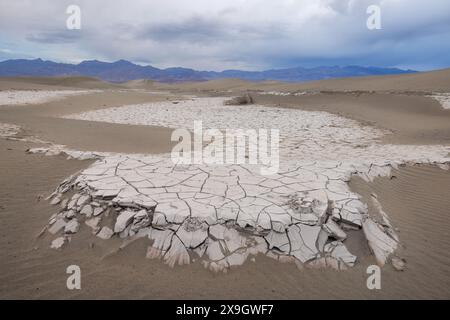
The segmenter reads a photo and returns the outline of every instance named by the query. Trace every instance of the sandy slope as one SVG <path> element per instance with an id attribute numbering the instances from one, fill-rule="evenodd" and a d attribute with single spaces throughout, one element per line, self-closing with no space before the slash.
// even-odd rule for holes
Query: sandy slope
<path id="1" fill-rule="evenodd" d="M 122 86 L 98 80 L 100 79 L 85 77 L 42 77 L 38 78 L 34 77 L 0 77 L 0 90 L 21 90 L 25 89 L 30 90 L 42 90 L 49 89 L 56 90 L 63 89 L 67 90 L 68 88 L 77 89 L 83 88 L 86 89 L 92 88 L 99 89 L 108 89 L 119 88 Z"/>
<path id="2" fill-rule="evenodd" d="M 297 108 L 304 110 L 318 110 L 325 111 L 340 115 L 374 125 L 381 128 L 390 130 L 394 133 L 384 137 L 384 142 L 399 144 L 450 144 L 450 110 L 443 109 L 439 103 L 433 99 L 420 95 L 409 94 L 365 93 L 356 94 L 344 93 L 329 93 L 324 94 L 297 96 L 287 96 L 255 95 L 255 102 L 270 105 L 279 105 L 284 107 Z"/>
<path id="3" fill-rule="evenodd" d="M 450 175 L 437 169 L 421 168 L 406 169 L 396 173 L 397 180 L 378 179 L 371 186 L 356 180 L 352 187 L 364 194 L 376 192 L 394 224 L 400 225 L 400 236 L 408 242 L 405 254 L 408 264 L 408 270 L 400 274 L 389 267 L 383 269 L 381 292 L 368 291 L 365 286 L 365 268 L 372 260 L 364 260 L 350 271 L 340 272 L 329 270 L 298 270 L 294 264 L 283 264 L 261 256 L 237 269 L 233 269 L 226 274 L 215 274 L 203 268 L 199 263 L 171 269 L 161 261 L 144 259 L 147 243 L 137 241 L 124 250 L 118 250 L 120 242 L 107 242 L 83 233 L 78 234 L 76 240 L 61 253 L 48 248 L 51 237 L 40 238 L 36 240 L 36 236 L 54 209 L 45 201 L 37 201 L 38 195 L 45 194 L 67 176 L 88 165 L 88 162 L 70 161 L 60 157 L 46 157 L 38 155 L 25 155 L 26 144 L 1 140 L 1 168 L 7 168 L 0 177 L 3 187 L 0 192 L 1 207 L 0 244 L 0 298 L 101 298 L 144 298 L 153 299 L 176 298 L 182 299 L 239 298 L 257 299 L 272 298 L 278 299 L 321 298 L 331 299 L 354 298 L 449 298 L 450 278 L 448 272 L 449 259 L 448 251 L 449 245 L 446 236 L 449 226 L 448 208 L 450 204 L 446 192 L 450 187 Z M 82 270 L 82 290 L 75 292 L 67 290 L 65 268 L 71 264 L 79 264 Z"/>
<path id="4" fill-rule="evenodd" d="M 432 92 L 450 93 L 450 69 L 430 72 L 405 75 L 365 77 L 326 80 L 303 83 L 284 83 L 267 81 L 258 83 L 233 79 L 224 79 L 204 82 L 167 85 L 160 85 L 166 89 L 176 90 L 180 92 L 196 92 L 200 94 L 228 94 L 249 90 L 257 103 L 275 106 L 299 108 L 305 110 L 322 110 L 365 122 L 387 129 L 392 130 L 394 134 L 385 137 L 385 141 L 389 143 L 412 144 L 448 144 L 450 140 L 450 110 L 445 110 L 440 103 L 428 96 Z M 263 95 L 262 92 L 304 92 L 308 94 L 297 96 Z"/>

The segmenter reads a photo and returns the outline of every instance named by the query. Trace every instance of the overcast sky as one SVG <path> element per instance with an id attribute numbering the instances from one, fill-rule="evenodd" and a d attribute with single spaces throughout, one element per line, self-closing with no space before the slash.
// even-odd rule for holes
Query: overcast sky
<path id="1" fill-rule="evenodd" d="M 204 70 L 242 69 L 255 70 L 301 66 L 309 67 L 323 65 L 355 65 L 397 67 L 425 70 L 450 67 L 450 0 L 444 0 L 159 0 L 0 0 L 0 60 L 15 58 L 40 58 L 72 63 L 88 59 L 111 61 L 126 59 L 137 63 L 163 67 L 181 66 Z M 67 30 L 66 25 L 66 7 L 76 3 L 81 9 L 81 30 Z M 380 5 L 382 30 L 370 30 L 366 27 L 367 7 L 372 4 Z"/>

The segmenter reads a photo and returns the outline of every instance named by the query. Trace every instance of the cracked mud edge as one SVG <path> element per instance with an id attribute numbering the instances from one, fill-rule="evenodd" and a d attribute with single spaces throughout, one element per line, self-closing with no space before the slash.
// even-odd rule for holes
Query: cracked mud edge
<path id="1" fill-rule="evenodd" d="M 4 90 L 0 91 L 0 106 L 7 105 L 27 105 L 38 104 L 57 100 L 72 96 L 79 95 L 98 93 L 105 91 L 103 90 L 98 90 L 90 89 L 88 90 L 24 90 Z"/>
<path id="2" fill-rule="evenodd" d="M 292 163 L 275 176 L 260 176 L 258 169 L 248 165 L 211 166 L 175 165 L 165 156 L 132 155 L 73 151 L 63 146 L 50 144 L 49 147 L 31 149 L 27 152 L 50 155 L 67 154 L 69 158 L 99 160 L 85 170 L 63 181 L 48 199 L 52 204 L 61 208 L 50 219 L 45 231 L 59 236 L 51 242 L 51 248 L 60 249 L 77 233 L 83 222 L 101 239 L 116 237 L 124 238 L 124 246 L 136 239 L 145 237 L 153 241 L 148 248 L 147 257 L 161 259 L 170 266 L 187 264 L 199 259 L 204 266 L 214 271 L 227 271 L 229 267 L 241 265 L 248 259 L 254 261 L 254 255 L 264 254 L 281 262 L 295 262 L 300 269 L 304 266 L 316 268 L 330 267 L 341 270 L 354 266 L 358 258 L 349 252 L 345 245 L 348 230 L 362 229 L 378 264 L 391 263 L 398 270 L 404 270 L 405 261 L 394 254 L 400 244 L 399 239 L 377 200 L 375 194 L 372 200 L 383 219 L 378 221 L 370 216 L 367 208 L 358 195 L 349 191 L 347 183 L 352 175 L 358 175 L 369 181 L 378 176 L 390 176 L 391 168 L 400 165 L 427 163 L 439 165 L 443 169 L 449 169 L 448 160 L 386 163 L 382 165 L 340 167 L 335 164 L 315 162 L 301 165 Z M 12 140 L 20 127 L 0 124 L 0 134 Z M 334 171 L 323 174 L 315 171 Z"/>
<path id="3" fill-rule="evenodd" d="M 316 186 L 303 187 L 301 191 L 280 190 L 283 186 L 275 182 L 279 181 L 291 187 L 296 183 L 288 180 L 282 173 L 274 179 L 266 178 L 257 183 L 245 180 L 255 178 L 257 171 L 247 166 L 229 166 L 228 173 L 240 171 L 237 180 L 247 182 L 228 186 L 224 195 L 220 195 L 220 179 L 228 169 L 215 167 L 208 172 L 194 166 L 175 166 L 158 157 L 91 154 L 65 150 L 70 158 L 98 158 L 98 162 L 78 175 L 63 182 L 50 197 L 53 205 L 60 205 L 60 212 L 52 216 L 49 222 L 49 232 L 63 234 L 52 243 L 53 248 L 61 248 L 78 229 L 80 222 L 85 222 L 97 237 L 107 239 L 116 236 L 125 239 L 136 239 L 144 237 L 154 241 L 147 251 L 147 258 L 159 258 L 171 266 L 187 264 L 199 258 L 208 269 L 225 272 L 231 266 L 241 265 L 248 259 L 258 254 L 264 254 L 281 262 L 294 262 L 300 267 L 329 267 L 341 270 L 354 266 L 358 259 L 345 248 L 346 230 L 362 229 L 378 265 L 391 263 L 396 270 L 405 269 L 405 261 L 394 253 L 400 245 L 399 239 L 388 218 L 374 197 L 383 220 L 378 222 L 368 214 L 367 206 L 359 200 L 359 196 L 348 191 L 338 182 L 328 181 L 329 186 L 322 190 Z M 372 165 L 367 172 L 351 172 L 364 178 L 390 175 L 391 164 L 375 169 Z M 139 178 L 139 174 L 134 175 L 138 167 L 161 178 L 169 178 L 157 184 L 147 185 L 148 180 Z M 230 187 L 239 186 L 244 194 L 234 196 L 228 192 Z M 256 188 L 270 186 L 270 191 L 260 194 Z M 281 193 L 280 197 L 269 198 L 274 189 Z M 116 221 L 109 225 L 102 224 L 102 219 Z M 207 187 L 210 178 L 218 184 Z M 441 168 L 448 169 L 448 163 L 439 163 Z M 44 149 L 36 149 L 29 152 L 49 152 Z M 58 148 L 49 154 L 55 154 L 62 149 Z M 183 172 L 190 172 L 190 177 L 183 176 Z M 176 180 L 177 171 L 181 171 L 180 175 Z M 204 180 L 197 176 L 203 174 Z M 158 179 L 147 178 L 153 182 Z"/>

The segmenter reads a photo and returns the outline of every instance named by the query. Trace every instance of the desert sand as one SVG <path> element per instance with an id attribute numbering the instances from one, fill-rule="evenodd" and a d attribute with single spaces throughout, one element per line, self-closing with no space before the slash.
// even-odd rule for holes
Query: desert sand
<path id="1" fill-rule="evenodd" d="M 112 153 L 157 155 L 170 152 L 171 123 L 162 121 L 152 122 L 152 109 L 138 110 L 136 119 L 130 118 L 132 108 L 122 119 L 109 110 L 126 105 L 145 105 L 178 102 L 194 96 L 207 97 L 234 96 L 248 90 L 258 105 L 302 112 L 326 112 L 346 121 L 353 121 L 370 131 L 363 131 L 372 139 L 383 130 L 390 131 L 376 143 L 382 148 L 398 145 L 398 150 L 414 150 L 414 146 L 440 152 L 450 145 L 450 113 L 432 95 L 450 93 L 449 70 L 431 73 L 392 77 L 332 80 L 306 84 L 249 83 L 238 80 L 227 80 L 171 85 L 140 81 L 119 85 L 112 85 L 91 79 L 1 79 L 0 90 L 84 90 L 84 92 L 24 105 L 12 104 L 0 106 L 0 122 L 18 125 L 22 130 L 15 136 L 27 141 L 0 140 L 2 150 L 1 199 L 1 264 L 0 297 L 5 298 L 147 298 L 151 299 L 260 298 L 290 299 L 309 298 L 450 298 L 448 269 L 450 261 L 448 238 L 450 174 L 448 170 L 428 165 L 408 166 L 393 170 L 388 177 L 376 177 L 367 181 L 354 176 L 349 183 L 350 192 L 361 195 L 370 215 L 378 210 L 374 204 L 374 194 L 401 240 L 396 252 L 406 261 L 405 271 L 396 271 L 389 263 L 382 268 L 382 291 L 369 291 L 366 286 L 366 266 L 376 263 L 362 231 L 347 231 L 346 248 L 358 258 L 356 264 L 347 270 L 300 268 L 294 263 L 281 263 L 261 253 L 224 273 L 217 273 L 203 267 L 201 258 L 187 265 L 170 267 L 161 260 L 145 259 L 150 240 L 141 238 L 123 247 L 128 242 L 117 237 L 106 240 L 93 236 L 89 228 L 84 225 L 60 251 L 48 247 L 55 237 L 47 232 L 37 236 L 57 209 L 44 199 L 66 178 L 93 165 L 93 160 L 67 160 L 64 155 L 52 156 L 25 153 L 28 148 L 47 147 L 46 141 L 74 150 Z M 71 264 L 79 264 L 83 273 L 82 291 L 67 291 L 65 268 Z M 242 108 L 255 108 L 248 104 Z"/>

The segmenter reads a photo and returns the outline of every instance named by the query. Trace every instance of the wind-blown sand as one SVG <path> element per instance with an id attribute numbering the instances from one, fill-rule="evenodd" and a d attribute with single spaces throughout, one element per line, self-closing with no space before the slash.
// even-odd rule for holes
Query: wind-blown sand
<path id="1" fill-rule="evenodd" d="M 347 271 L 297 269 L 294 263 L 281 264 L 263 256 L 256 256 L 256 262 L 247 261 L 243 266 L 231 269 L 227 274 L 217 275 L 203 268 L 199 261 L 189 265 L 171 269 L 161 262 L 145 259 L 147 244 L 141 239 L 118 251 L 121 241 L 117 239 L 105 241 L 92 237 L 86 228 L 81 228 L 74 240 L 63 249 L 63 254 L 49 249 L 50 235 L 34 239 L 55 209 L 45 201 L 34 202 L 39 193 L 48 195 L 63 179 L 91 163 L 55 157 L 25 154 L 24 150 L 32 144 L 22 142 L 1 140 L 2 154 L 2 168 L 10 168 L 2 176 L 4 188 L 1 192 L 2 216 L 6 217 L 2 223 L 2 261 L 8 261 L 1 264 L 2 277 L 0 291 L 1 297 L 50 298 L 56 297 L 97 298 L 361 298 L 449 298 L 448 243 L 442 239 L 448 231 L 446 212 L 449 202 L 445 195 L 450 186 L 450 176 L 446 170 L 426 167 L 405 168 L 394 172 L 395 179 L 377 178 L 372 184 L 355 179 L 349 184 L 353 191 L 363 195 L 372 212 L 370 192 L 376 193 L 393 226 L 398 228 L 401 244 L 408 244 L 400 252 L 407 262 L 406 271 L 400 273 L 387 266 L 382 269 L 382 290 L 378 292 L 369 291 L 365 285 L 365 267 L 375 262 L 359 233 L 355 233 L 347 245 L 350 251 L 359 257 L 358 265 Z M 0 122 L 19 124 L 26 129 L 21 135 L 32 135 L 51 142 L 68 145 L 71 149 L 132 153 L 158 153 L 170 151 L 169 140 L 171 129 L 143 126 L 142 131 L 135 133 L 137 137 L 149 134 L 156 140 L 146 145 L 124 140 L 111 139 L 109 135 L 123 128 L 116 137 L 133 135 L 137 126 L 59 119 L 53 117 L 110 107 L 156 101 L 166 98 L 139 92 L 105 92 L 86 96 L 76 96 L 40 105 L 0 107 Z M 332 95 L 340 106 L 353 99 L 353 107 L 346 110 L 352 117 L 371 122 L 380 127 L 393 130 L 394 123 L 398 129 L 392 136 L 392 143 L 402 144 L 407 141 L 423 144 L 444 144 L 448 140 L 447 127 L 437 119 L 444 113 L 430 97 L 409 97 L 411 101 L 418 101 L 415 106 L 417 119 L 421 117 L 433 125 L 435 135 L 442 138 L 434 143 L 430 137 L 415 140 L 415 136 L 421 137 L 426 127 L 413 128 L 393 122 L 385 120 L 392 112 L 406 115 L 410 113 L 401 108 L 393 111 L 382 107 L 377 114 L 375 97 L 365 108 L 373 113 L 357 112 L 358 99 L 351 94 Z M 83 291 L 70 293 L 65 287 L 65 268 L 72 263 L 79 264 L 83 271 Z M 308 105 L 300 96 L 291 101 L 265 95 L 261 99 L 268 97 L 275 100 L 263 100 L 263 104 L 287 107 L 297 104 L 302 108 L 314 110 L 320 100 L 314 100 Z M 77 137 L 86 128 L 91 124 L 93 136 L 82 139 Z M 59 121 L 66 121 L 66 128 L 61 124 L 59 131 L 51 128 Z M 325 95 L 317 95 L 328 102 L 333 106 L 332 99 Z M 436 114 L 427 116 L 429 106 L 433 106 Z M 416 182 L 422 182 L 420 188 L 415 186 Z M 157 130 L 166 132 L 165 138 Z M 411 210 L 415 214 L 409 219 Z"/>

